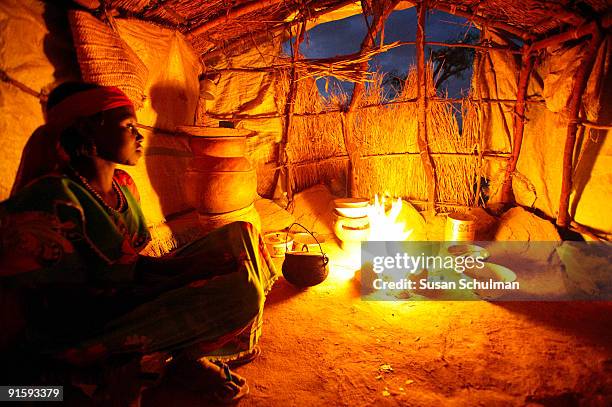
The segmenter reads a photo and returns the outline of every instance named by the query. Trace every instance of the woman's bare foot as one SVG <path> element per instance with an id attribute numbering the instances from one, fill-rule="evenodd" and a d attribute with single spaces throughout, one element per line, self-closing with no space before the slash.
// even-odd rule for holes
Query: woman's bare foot
<path id="1" fill-rule="evenodd" d="M 245 378 L 231 371 L 227 365 L 223 364 L 216 364 L 204 359 L 196 360 L 178 357 L 171 364 L 168 368 L 168 375 L 169 379 L 192 391 L 206 394 L 216 401 L 221 403 L 228 404 L 236 402 L 245 396 L 250 392 Z"/>

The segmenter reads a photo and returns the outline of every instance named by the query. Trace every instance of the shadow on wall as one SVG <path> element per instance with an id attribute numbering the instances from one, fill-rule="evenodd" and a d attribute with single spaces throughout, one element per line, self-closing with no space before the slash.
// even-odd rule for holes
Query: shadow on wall
<path id="1" fill-rule="evenodd" d="M 68 1 L 60 1 L 58 4 L 45 3 L 42 16 L 46 27 L 48 31 L 43 40 L 43 53 L 54 69 L 53 76 L 42 91 L 48 92 L 61 83 L 68 81 L 81 81 L 82 79 L 70 30 L 66 9 L 61 7 Z M 20 162 L 10 195 L 13 195 L 30 181 L 54 170 L 61 164 L 61 159 L 56 153 L 55 144 L 44 126 L 40 126 L 30 135 L 22 151 Z M 45 111 L 46 101 L 40 100 L 41 111 Z"/>
<path id="2" fill-rule="evenodd" d="M 151 134 L 153 139 L 148 142 L 146 165 L 148 175 L 151 185 L 158 197 L 162 212 L 167 221 L 193 210 L 187 205 L 183 185 L 183 177 L 192 155 L 179 138 L 173 139 L 172 135 L 161 135 Z M 178 86 L 166 85 L 154 85 L 150 91 L 151 106 L 158 116 L 154 127 L 171 130 L 180 124 L 192 124 L 190 123 L 177 123 L 177 119 L 185 116 L 186 97 L 185 90 Z"/>
<path id="3" fill-rule="evenodd" d="M 67 81 L 78 81 L 82 79 L 75 49 L 66 10 L 66 5 L 72 3 L 67 1 L 59 1 L 52 4 L 46 2 L 43 14 L 43 18 L 48 31 L 43 40 L 43 50 L 46 56 L 55 69 L 53 74 L 57 84 Z"/>
<path id="4" fill-rule="evenodd" d="M 608 130 L 601 130 L 589 129 L 582 126 L 578 129 L 577 141 L 577 145 L 582 147 L 576 154 L 574 158 L 575 165 L 573 177 L 573 184 L 574 194 L 569 211 L 570 216 L 573 220 L 576 215 L 577 208 L 583 193 L 592 176 L 593 168 L 604 144 Z M 612 122 L 612 99 L 606 96 L 606 89 L 612 89 L 612 69 L 608 69 L 606 73 L 602 78 L 601 89 L 600 105 L 595 117 L 596 122 L 605 124 Z M 605 41 L 601 46 L 607 48 Z M 601 180 L 594 179 L 593 182 L 601 182 Z M 603 50 L 607 54 L 608 50 Z"/>

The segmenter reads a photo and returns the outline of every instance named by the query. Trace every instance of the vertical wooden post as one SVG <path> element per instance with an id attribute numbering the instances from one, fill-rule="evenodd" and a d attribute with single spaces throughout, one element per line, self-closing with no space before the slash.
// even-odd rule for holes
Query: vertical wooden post
<path id="1" fill-rule="evenodd" d="M 484 151 L 483 142 L 482 131 L 478 142 L 477 148 L 478 152 L 477 170 L 476 179 L 476 188 L 474 201 L 471 207 L 479 207 L 479 203 L 481 192 L 482 173 L 483 159 L 483 155 Z"/>
<path id="2" fill-rule="evenodd" d="M 355 141 L 353 133 L 353 125 L 355 121 L 355 111 L 365 91 L 365 87 L 364 83 L 358 82 L 354 85 L 352 96 L 343 121 L 343 136 L 348 157 L 348 183 L 350 196 L 355 196 L 358 192 L 358 185 L 359 181 L 355 168 L 360 158 L 359 147 Z M 360 52 L 362 53 L 374 46 L 374 41 L 377 34 L 382 28 L 387 17 L 393 10 L 398 2 L 398 0 L 394 0 L 389 3 L 381 10 L 374 13 L 372 24 L 361 44 Z M 360 64 L 359 68 L 365 71 L 369 68 L 367 61 Z"/>
<path id="3" fill-rule="evenodd" d="M 417 20 L 416 43 L 417 74 L 418 88 L 417 94 L 418 112 L 418 125 L 417 142 L 420 153 L 421 160 L 423 164 L 427 180 L 428 197 L 429 209 L 433 212 L 435 211 L 436 193 L 436 180 L 433 162 L 429 152 L 427 133 L 427 85 L 425 67 L 425 21 L 427 8 L 423 1 L 417 4 L 417 12 L 418 16 Z"/>
<path id="4" fill-rule="evenodd" d="M 512 152 L 506 167 L 502 190 L 502 202 L 507 203 L 513 199 L 512 182 L 512 177 L 516 167 L 521 148 L 524 131 L 525 117 L 525 102 L 530 74 L 534 65 L 534 57 L 531 53 L 529 48 L 526 44 L 523 48 L 521 56 L 521 69 L 519 73 L 516 103 L 514 109 L 513 141 Z"/>
<path id="5" fill-rule="evenodd" d="M 485 149 L 484 144 L 484 133 L 482 130 L 482 111 L 479 105 L 475 112 L 478 116 L 478 142 L 477 146 L 478 152 L 478 158 L 476 178 L 476 186 L 475 197 L 472 207 L 480 207 L 480 202 L 482 177 L 483 169 L 483 157 Z M 482 59 L 480 52 L 475 52 L 474 57 L 473 66 L 474 78 L 480 70 L 480 66 Z M 468 111 L 465 107 L 466 103 L 462 103 L 462 116 L 465 124 Z M 477 95 L 481 93 L 479 91 L 474 84 L 473 94 Z M 468 107 L 474 109 L 474 104 Z M 482 205 L 485 206 L 486 204 L 483 199 Z M 465 126 L 462 130 L 465 131 Z"/>
<path id="6" fill-rule="evenodd" d="M 582 98 L 589 77 L 593 67 L 602 38 L 599 28 L 595 26 L 592 33 L 592 37 L 586 50 L 582 62 L 575 73 L 572 88 L 572 93 L 568 103 L 568 123 L 567 132 L 564 150 L 562 184 L 557 222 L 557 225 L 562 228 L 567 228 L 570 224 L 570 217 L 568 212 L 570 195 L 572 186 L 573 158 L 578 127 L 579 115 Z"/>
<path id="7" fill-rule="evenodd" d="M 292 58 L 293 65 L 291 69 L 290 84 L 284 111 L 285 119 L 282 138 L 279 148 L 280 181 L 284 185 L 287 198 L 290 203 L 293 199 L 292 178 L 291 169 L 288 162 L 287 148 L 294 110 L 294 104 L 297 92 L 297 72 L 295 67 L 295 63 L 299 57 L 299 49 L 305 30 L 305 23 L 302 23 L 298 28 L 296 36 L 295 45 L 293 49 Z"/>

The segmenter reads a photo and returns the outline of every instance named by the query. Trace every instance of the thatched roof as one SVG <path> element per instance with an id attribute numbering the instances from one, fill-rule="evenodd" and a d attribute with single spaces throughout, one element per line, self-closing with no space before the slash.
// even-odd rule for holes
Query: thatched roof
<path id="1" fill-rule="evenodd" d="M 608 0 L 587 0 L 579 2 L 567 0 L 556 1 L 540 0 L 455 0 L 451 1 L 436 1 L 431 3 L 432 7 L 448 8 L 450 12 L 454 8 L 459 12 L 466 12 L 483 18 L 487 21 L 501 23 L 515 28 L 536 39 L 585 23 L 608 11 L 610 6 Z"/>
<path id="2" fill-rule="evenodd" d="M 129 16 L 167 26 L 175 27 L 188 36 L 197 52 L 204 54 L 213 50 L 222 48 L 237 41 L 251 41 L 276 32 L 290 24 L 304 19 L 308 19 L 356 1 L 337 0 L 124 0 L 75 0 L 79 3 L 92 7 L 100 3 L 105 3 L 107 10 L 113 10 L 120 15 Z M 556 33 L 592 20 L 598 15 L 606 14 L 610 9 L 608 0 L 585 0 L 578 2 L 567 0 L 556 1 L 542 0 L 433 0 L 428 3 L 429 7 L 438 9 L 469 18 L 481 25 L 495 25 L 518 37 L 525 39 L 537 39 Z M 374 2 L 384 0 L 368 0 Z"/>

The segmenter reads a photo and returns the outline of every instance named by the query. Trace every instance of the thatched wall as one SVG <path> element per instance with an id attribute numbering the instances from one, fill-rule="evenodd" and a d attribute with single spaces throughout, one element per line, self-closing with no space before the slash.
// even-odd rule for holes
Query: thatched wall
<path id="1" fill-rule="evenodd" d="M 416 71 L 412 68 L 401 91 L 392 99 L 387 99 L 382 84 L 383 75 L 375 75 L 374 82 L 370 83 L 357 111 L 352 130 L 361 158 L 354 166 L 361 182 L 358 186 L 359 195 L 366 197 L 385 194 L 419 202 L 427 200 L 427 184 L 417 144 L 416 99 Z M 335 185 L 339 179 L 346 183 L 346 168 L 348 160 L 343 136 L 344 114 L 338 111 L 344 107 L 349 96 L 339 90 L 328 99 L 321 97 L 313 80 L 298 81 L 298 90 L 295 102 L 296 115 L 292 117 L 288 146 L 289 163 L 294 175 L 294 187 L 297 192 L 319 182 Z M 428 139 L 437 172 L 438 191 L 437 202 L 465 206 L 473 204 L 478 158 L 474 153 L 480 134 L 477 114 L 470 114 L 475 106 L 466 106 L 465 131 L 461 135 L 451 102 L 430 102 L 428 120 Z M 428 71 L 429 98 L 435 96 L 431 66 Z M 283 83 L 283 91 L 288 91 L 289 81 L 286 75 L 279 80 Z M 324 113 L 319 115 L 301 116 L 300 113 Z"/>
<path id="2" fill-rule="evenodd" d="M 318 183 L 338 184 L 345 185 L 347 168 L 346 149 L 344 143 L 342 130 L 343 114 L 337 111 L 340 100 L 326 100 L 322 98 L 313 79 L 309 78 L 297 81 L 297 90 L 294 102 L 294 113 L 288 133 L 287 155 L 292 177 L 292 190 L 300 191 Z M 283 111 L 289 89 L 289 76 L 287 71 L 280 71 L 278 77 L 278 91 L 277 104 L 279 111 Z M 323 113 L 318 115 L 303 115 L 310 113 Z"/>

